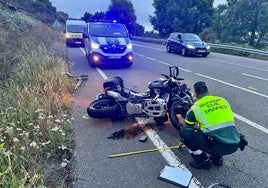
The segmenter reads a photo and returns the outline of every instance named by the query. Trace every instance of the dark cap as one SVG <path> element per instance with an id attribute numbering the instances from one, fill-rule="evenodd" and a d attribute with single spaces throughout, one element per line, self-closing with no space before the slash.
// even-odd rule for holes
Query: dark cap
<path id="1" fill-rule="evenodd" d="M 197 91 L 198 89 L 198 88 L 202 87 L 206 87 L 207 89 L 207 86 L 205 82 L 201 81 L 197 82 L 194 84 L 194 90 Z"/>

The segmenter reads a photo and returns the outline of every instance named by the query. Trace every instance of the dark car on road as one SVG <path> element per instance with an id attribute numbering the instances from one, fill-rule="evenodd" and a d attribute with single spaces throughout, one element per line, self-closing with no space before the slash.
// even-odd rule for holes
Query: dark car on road
<path id="1" fill-rule="evenodd" d="M 200 55 L 204 57 L 208 56 L 210 52 L 210 44 L 209 46 L 206 42 L 202 41 L 198 35 L 191 33 L 184 33 L 174 32 L 173 34 L 172 32 L 167 40 L 166 49 L 168 53 L 173 52 L 181 54 L 183 56 L 188 56 L 193 55 L 200 56 Z"/>

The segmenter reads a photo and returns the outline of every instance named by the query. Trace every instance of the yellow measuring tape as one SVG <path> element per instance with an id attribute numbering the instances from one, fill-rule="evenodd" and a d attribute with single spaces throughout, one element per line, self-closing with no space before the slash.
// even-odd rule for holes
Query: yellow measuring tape
<path id="1" fill-rule="evenodd" d="M 178 150 L 179 146 L 180 145 L 177 145 L 175 146 L 167 147 L 163 148 L 159 148 L 144 150 L 142 150 L 130 152 L 118 154 L 114 154 L 109 156 L 109 158 L 112 158 L 125 156 L 137 154 L 151 152 L 164 150 L 176 148 L 177 148 Z M 181 147 L 182 147 L 184 146 L 180 146 Z"/>

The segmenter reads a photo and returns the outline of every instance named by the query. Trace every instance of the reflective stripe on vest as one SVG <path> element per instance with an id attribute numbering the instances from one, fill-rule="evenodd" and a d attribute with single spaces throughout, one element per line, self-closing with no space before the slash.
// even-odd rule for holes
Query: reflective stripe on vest
<path id="1" fill-rule="evenodd" d="M 231 126 L 235 126 L 232 111 L 228 102 L 224 99 L 220 97 L 212 96 L 205 96 L 198 101 L 193 105 L 191 109 L 192 109 L 195 115 L 196 119 L 199 123 L 200 125 L 200 129 L 205 132 L 207 132 L 218 129 Z"/>

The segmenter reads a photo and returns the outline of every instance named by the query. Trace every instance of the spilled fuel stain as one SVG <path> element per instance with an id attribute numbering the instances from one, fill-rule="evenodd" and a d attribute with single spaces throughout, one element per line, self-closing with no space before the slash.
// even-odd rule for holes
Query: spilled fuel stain
<path id="1" fill-rule="evenodd" d="M 151 129 L 159 128 L 159 126 L 154 122 L 150 123 L 149 123 L 142 125 L 140 125 L 137 123 L 132 124 L 128 126 L 123 129 L 117 131 L 113 133 L 109 136 L 106 138 L 111 139 L 124 139 L 122 138 L 131 139 L 137 137 L 135 136 L 140 136 L 144 134 L 146 130 Z"/>

